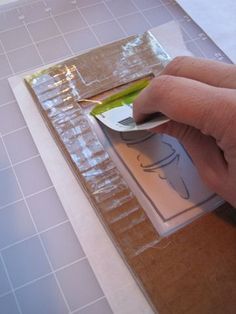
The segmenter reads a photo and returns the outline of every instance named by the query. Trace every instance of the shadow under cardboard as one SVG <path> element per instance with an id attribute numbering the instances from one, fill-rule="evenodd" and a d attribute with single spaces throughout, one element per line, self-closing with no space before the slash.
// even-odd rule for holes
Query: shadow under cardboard
<path id="1" fill-rule="evenodd" d="M 214 211 L 214 215 L 228 223 L 232 226 L 236 228 L 236 209 L 231 206 L 230 204 L 226 203 L 221 206 Z"/>

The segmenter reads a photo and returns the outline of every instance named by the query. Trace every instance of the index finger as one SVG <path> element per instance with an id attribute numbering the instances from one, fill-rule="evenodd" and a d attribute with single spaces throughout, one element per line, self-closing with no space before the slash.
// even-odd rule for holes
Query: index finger
<path id="1" fill-rule="evenodd" d="M 150 114 L 156 112 L 160 112 L 164 114 L 172 120 L 192 126 L 200 130 L 205 134 L 212 135 L 216 140 L 220 139 L 223 133 L 228 126 L 229 122 L 233 119 L 232 112 L 236 113 L 235 106 L 236 96 L 235 91 L 228 89 L 218 88 L 196 81 L 184 78 L 164 75 L 162 75 L 152 80 L 150 85 L 143 90 L 133 104 L 133 115 L 136 122 L 140 122 Z"/>
<path id="2" fill-rule="evenodd" d="M 228 64 L 221 62 L 199 58 L 181 56 L 174 59 L 166 66 L 162 73 L 162 74 L 166 75 L 170 75 L 187 78 L 195 80 L 211 85 L 218 87 L 229 88 L 236 88 L 236 65 Z"/>

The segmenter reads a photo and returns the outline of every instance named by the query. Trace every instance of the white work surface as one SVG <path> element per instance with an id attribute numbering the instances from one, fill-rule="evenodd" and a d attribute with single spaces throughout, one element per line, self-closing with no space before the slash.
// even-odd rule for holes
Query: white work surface
<path id="1" fill-rule="evenodd" d="M 211 1 L 199 0 L 177 0 L 177 1 L 195 21 L 211 38 L 224 52 L 235 64 L 236 62 L 236 43 L 235 39 L 236 29 L 236 2 L 233 0 L 224 0 L 226 1 L 218 0 Z"/>
<path id="2" fill-rule="evenodd" d="M 66 1 L 62 0 L 30 1 L 21 1 L 0 8 L 0 148 L 1 154 L 0 169 L 0 310 L 4 313 L 111 313 L 151 313 L 152 311 L 108 238 L 92 210 L 83 215 L 87 208 L 91 208 L 82 192 L 78 196 L 77 191 L 71 194 L 70 201 L 83 202 L 84 207 L 76 212 L 65 212 L 55 190 L 61 183 L 66 184 L 67 176 L 56 183 L 52 182 L 40 155 L 8 84 L 8 78 L 12 76 L 46 64 L 70 57 L 90 48 L 136 33 L 141 33 L 150 28 L 175 20 L 179 22 L 186 45 L 193 55 L 228 61 L 224 55 L 173 1 L 146 0 L 106 1 Z M 96 242 L 97 252 L 88 252 L 89 242 Z M 78 224 L 82 219 L 84 229 L 77 230 Z M 105 254 L 107 249 L 113 252 L 113 256 Z M 88 237 L 88 229 L 92 231 Z M 70 208 L 70 203 L 64 204 Z"/>

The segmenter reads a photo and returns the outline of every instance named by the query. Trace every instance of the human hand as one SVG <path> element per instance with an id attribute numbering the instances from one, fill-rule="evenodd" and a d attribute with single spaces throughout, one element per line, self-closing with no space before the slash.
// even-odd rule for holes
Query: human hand
<path id="1" fill-rule="evenodd" d="M 138 122 L 142 121 L 148 115 L 155 112 L 161 112 L 172 120 L 156 128 L 155 132 L 164 133 L 175 137 L 183 144 L 193 161 L 205 183 L 214 191 L 220 195 L 226 200 L 236 207 L 236 66 L 213 61 L 188 57 L 178 57 L 169 63 L 160 76 L 153 79 L 150 85 L 143 90 L 135 101 L 133 107 L 133 111 L 134 119 Z"/>

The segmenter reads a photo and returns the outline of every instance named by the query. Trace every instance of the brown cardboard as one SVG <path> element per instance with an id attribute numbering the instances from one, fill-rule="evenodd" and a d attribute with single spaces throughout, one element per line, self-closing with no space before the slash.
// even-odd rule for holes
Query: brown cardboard
<path id="1" fill-rule="evenodd" d="M 146 265 L 141 267 L 152 274 L 152 279 L 148 280 L 148 290 L 152 292 L 152 299 L 161 313 L 235 313 L 236 305 L 236 247 L 235 243 L 236 239 L 236 211 L 227 204 L 226 204 L 214 212 L 203 217 L 181 230 L 160 242 L 156 249 L 152 249 L 144 253 L 142 257 L 142 262 Z M 148 274 L 140 270 L 140 263 L 137 271 L 142 272 L 146 280 Z"/>
<path id="2" fill-rule="evenodd" d="M 138 283 L 155 310 L 164 313 L 234 313 L 236 307 L 236 244 L 235 211 L 226 205 L 214 213 L 205 216 L 169 237 L 161 239 L 116 166 L 102 146 L 78 103 L 78 99 L 87 99 L 152 73 L 158 74 L 169 60 L 166 54 L 147 32 L 142 36 L 135 36 L 94 50 L 27 78 L 27 83 L 42 115 L 77 179 L 84 189 L 95 210 Z"/>

